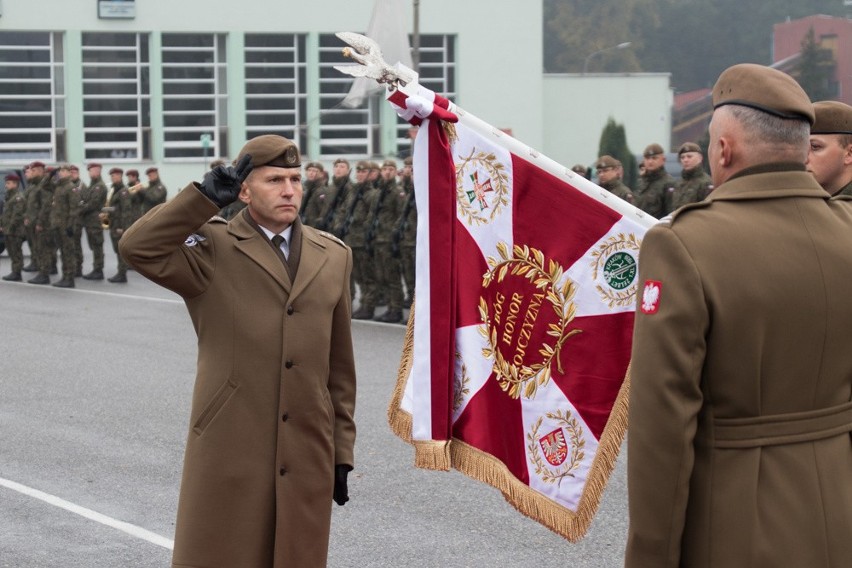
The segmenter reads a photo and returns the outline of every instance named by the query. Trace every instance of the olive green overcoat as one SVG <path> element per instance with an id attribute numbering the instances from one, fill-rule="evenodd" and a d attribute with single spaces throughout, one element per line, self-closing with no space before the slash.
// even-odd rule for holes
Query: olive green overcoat
<path id="1" fill-rule="evenodd" d="M 198 337 L 198 361 L 176 525 L 174 567 L 245 568 L 321 567 L 326 565 L 335 464 L 353 465 L 355 377 L 351 335 L 349 281 L 352 261 L 350 250 L 337 239 L 301 225 L 301 252 L 295 279 L 291 282 L 284 264 L 265 236 L 248 223 L 245 210 L 228 223 L 213 217 L 219 209 L 191 184 L 168 203 L 155 207 L 124 234 L 120 242 L 121 255 L 143 275 L 183 296 Z"/>

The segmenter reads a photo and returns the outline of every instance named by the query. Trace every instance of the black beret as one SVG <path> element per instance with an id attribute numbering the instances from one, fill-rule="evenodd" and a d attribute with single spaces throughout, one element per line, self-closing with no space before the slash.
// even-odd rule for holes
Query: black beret
<path id="1" fill-rule="evenodd" d="M 737 64 L 722 72 L 712 90 L 713 109 L 726 105 L 738 105 L 750 107 L 782 118 L 804 120 L 814 124 L 814 110 L 809 97 L 798 83 L 789 75 L 776 69 L 756 64 Z"/>
<path id="2" fill-rule="evenodd" d="M 251 162 L 254 167 L 269 166 L 292 168 L 301 166 L 299 150 L 293 142 L 279 135 L 261 135 L 250 140 L 245 144 L 234 161 L 236 165 L 244 155 L 248 154 L 252 156 Z"/>

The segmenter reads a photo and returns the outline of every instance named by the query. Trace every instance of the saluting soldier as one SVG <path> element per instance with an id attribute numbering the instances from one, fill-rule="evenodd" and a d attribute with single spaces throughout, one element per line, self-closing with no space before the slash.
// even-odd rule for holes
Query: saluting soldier
<path id="1" fill-rule="evenodd" d="M 119 252 L 118 243 L 124 232 L 132 225 L 136 218 L 133 197 L 128 188 L 123 183 L 123 172 L 121 168 L 115 167 L 110 170 L 112 190 L 108 206 L 109 230 L 113 248 L 117 258 L 117 273 L 107 280 L 112 283 L 127 283 L 126 274 L 129 267 Z"/>
<path id="2" fill-rule="evenodd" d="M 126 179 L 125 185 L 130 191 L 133 198 L 132 202 L 133 218 L 134 221 L 142 215 L 141 210 L 142 208 L 141 199 L 138 193 L 143 187 L 143 185 L 140 181 L 140 176 L 138 170 L 132 168 L 127 170 L 123 173 Z"/>
<path id="3" fill-rule="evenodd" d="M 643 172 L 640 176 L 638 187 L 634 191 L 635 206 L 654 217 L 661 218 L 665 215 L 669 192 L 673 191 L 676 184 L 675 180 L 665 169 L 665 151 L 661 145 L 655 143 L 647 146 L 643 153 Z"/>
<path id="4" fill-rule="evenodd" d="M 678 153 L 680 162 L 683 167 L 681 174 L 681 179 L 669 195 L 667 214 L 687 204 L 701 201 L 707 197 L 713 189 L 713 183 L 703 166 L 703 156 L 700 146 L 691 142 L 686 142 L 680 148 Z"/>
<path id="5" fill-rule="evenodd" d="M 406 308 L 410 308 L 414 297 L 416 273 L 416 249 L 417 215 L 413 180 L 412 157 L 405 157 L 400 177 L 402 190 L 406 193 L 406 197 L 394 237 L 394 241 L 398 241 L 400 260 L 401 275 L 406 287 L 406 293 L 403 303 Z"/>
<path id="6" fill-rule="evenodd" d="M 599 157 L 594 166 L 598 175 L 598 184 L 605 189 L 614 195 L 631 204 L 635 203 L 633 192 L 622 181 L 623 170 L 621 162 L 612 156 L 604 155 Z"/>
<path id="7" fill-rule="evenodd" d="M 101 280 L 105 277 L 103 273 L 104 263 L 104 231 L 101 214 L 105 206 L 108 189 L 101 176 L 102 167 L 100 163 L 93 162 L 88 164 L 87 169 L 90 179 L 88 186 L 82 188 L 80 196 L 79 211 L 80 222 L 86 234 L 88 245 L 93 254 L 93 270 L 83 275 L 84 280 Z"/>
<path id="8" fill-rule="evenodd" d="M 61 279 L 52 285 L 63 288 L 71 288 L 75 286 L 74 280 L 77 270 L 74 243 L 74 227 L 79 215 L 80 190 L 71 178 L 70 165 L 64 164 L 59 167 L 58 174 L 59 179 L 53 194 L 53 199 L 50 214 L 50 230 L 55 241 L 59 243 L 62 273 Z"/>
<path id="9" fill-rule="evenodd" d="M 806 166 L 821 186 L 832 195 L 843 195 L 852 196 L 852 107 L 839 101 L 822 101 L 814 103 L 815 123 L 811 129 L 809 154 Z"/>
<path id="10" fill-rule="evenodd" d="M 26 237 L 24 222 L 26 210 L 26 200 L 20 185 L 20 177 L 14 173 L 6 174 L 4 182 L 6 191 L 5 202 L 2 217 L 0 217 L 0 229 L 5 237 L 6 246 L 11 262 L 11 272 L 3 277 L 4 281 L 22 281 L 21 273 L 23 268 L 23 243 Z"/>
<path id="11" fill-rule="evenodd" d="M 132 195 L 140 217 L 157 205 L 164 203 L 166 201 L 167 191 L 165 187 L 161 182 L 159 178 L 157 167 L 150 167 L 145 171 L 148 178 L 147 184 L 140 182 L 132 185 L 128 183 L 128 187 Z"/>
<path id="12" fill-rule="evenodd" d="M 646 232 L 641 245 L 639 271 L 640 291 L 635 320 L 630 379 L 628 455 L 629 527 L 625 568 L 852 567 L 852 401 L 852 358 L 848 353 L 852 331 L 852 259 L 848 245 L 852 232 L 852 201 L 830 197 L 804 168 L 814 110 L 804 90 L 786 73 L 761 65 L 739 64 L 724 70 L 712 90 L 713 107 L 708 154 L 714 189 L 707 200 L 682 207 Z"/>
<path id="13" fill-rule="evenodd" d="M 33 235 L 35 248 L 33 252 L 38 273 L 35 277 L 29 279 L 27 283 L 43 285 L 50 283 L 50 274 L 53 267 L 53 240 L 50 231 L 50 211 L 54 188 L 53 182 L 45 172 L 45 164 L 39 161 L 30 163 L 30 169 L 32 173 L 31 184 L 27 190 L 27 209 L 25 219 L 25 225 L 33 227 Z"/>
<path id="14" fill-rule="evenodd" d="M 82 238 L 83 228 L 82 221 L 79 214 L 80 203 L 78 201 L 77 206 L 77 218 L 73 224 L 74 231 L 73 242 L 76 261 L 76 270 L 75 277 L 79 277 L 83 275 L 82 270 L 84 259 L 82 247 Z M 70 166 L 71 180 L 78 189 L 80 197 L 84 194 L 87 187 L 80 177 L 79 167 L 73 164 Z"/>
<path id="15" fill-rule="evenodd" d="M 384 296 L 387 300 L 387 311 L 373 319 L 377 321 L 399 324 L 402 320 L 403 293 L 399 259 L 393 250 L 393 234 L 397 226 L 407 195 L 396 182 L 397 166 L 394 160 L 386 160 L 382 165 L 377 197 L 371 212 L 368 240 L 373 251 L 375 263 L 377 296 Z"/>

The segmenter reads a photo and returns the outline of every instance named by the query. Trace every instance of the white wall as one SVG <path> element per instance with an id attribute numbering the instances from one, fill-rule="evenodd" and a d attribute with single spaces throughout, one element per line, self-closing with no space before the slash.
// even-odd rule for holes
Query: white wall
<path id="1" fill-rule="evenodd" d="M 640 74 L 547 74 L 543 81 L 544 145 L 540 150 L 547 156 L 568 167 L 578 163 L 590 165 L 596 160 L 602 130 L 610 117 L 624 126 L 628 146 L 633 154 L 640 154 L 648 144 L 657 143 L 669 149 L 671 128 L 671 110 L 674 96 L 670 83 L 670 75 L 666 73 L 644 73 Z"/>

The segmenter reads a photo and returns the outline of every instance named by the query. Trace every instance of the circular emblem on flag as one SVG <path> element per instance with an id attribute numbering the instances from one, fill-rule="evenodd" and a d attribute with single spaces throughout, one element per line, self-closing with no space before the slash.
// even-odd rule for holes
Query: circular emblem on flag
<path id="1" fill-rule="evenodd" d="M 638 266 L 638 257 L 641 241 L 633 233 L 627 234 L 619 233 L 600 243 L 592 253 L 592 277 L 596 282 L 596 288 L 602 299 L 611 308 L 620 308 L 633 306 L 636 302 Z"/>
<path id="2" fill-rule="evenodd" d="M 456 166 L 457 194 L 458 210 L 469 225 L 477 225 L 486 224 L 496 219 L 503 206 L 508 205 L 509 181 L 505 166 L 499 161 L 494 153 L 478 151 L 474 147 L 469 156 L 458 161 Z"/>
<path id="3" fill-rule="evenodd" d="M 541 251 L 527 246 L 514 246 L 510 253 L 507 243 L 499 242 L 497 246 L 500 259 L 490 257 L 486 260 L 491 268 L 484 276 L 479 311 L 483 323 L 478 330 L 490 345 L 482 351 L 483 356 L 493 361 L 493 370 L 502 390 L 512 398 L 534 398 L 538 388 L 550 380 L 554 362 L 559 372 L 563 373 L 560 357 L 565 341 L 582 330 L 568 328 L 577 310 L 573 300 L 576 289 L 574 282 L 564 274 L 563 268 L 552 259 L 548 260 Z"/>
<path id="4" fill-rule="evenodd" d="M 557 483 L 567 477 L 574 477 L 574 470 L 577 469 L 585 456 L 585 443 L 582 426 L 578 420 L 572 416 L 570 410 L 545 413 L 545 417 L 539 417 L 527 434 L 527 446 L 528 458 L 534 468 L 537 475 L 546 483 Z M 551 425 L 545 428 L 541 426 L 546 416 Z M 555 424 L 555 429 L 549 430 Z"/>

